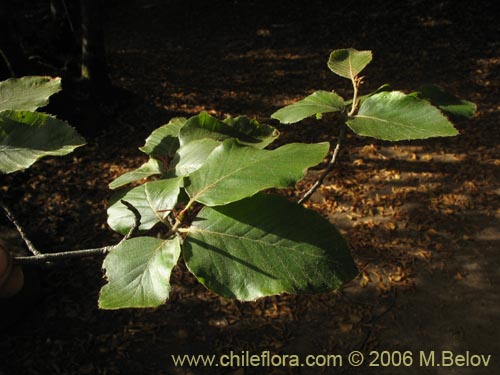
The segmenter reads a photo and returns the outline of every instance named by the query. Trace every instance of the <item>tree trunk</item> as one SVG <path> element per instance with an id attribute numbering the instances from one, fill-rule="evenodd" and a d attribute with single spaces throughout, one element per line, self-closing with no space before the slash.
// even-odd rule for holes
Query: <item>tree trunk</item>
<path id="1" fill-rule="evenodd" d="M 81 6 L 82 43 L 81 72 L 81 78 L 88 81 L 92 87 L 97 88 L 105 87 L 109 85 L 109 79 L 106 62 L 104 42 L 103 23 L 103 9 L 101 0 L 81 0 Z"/>

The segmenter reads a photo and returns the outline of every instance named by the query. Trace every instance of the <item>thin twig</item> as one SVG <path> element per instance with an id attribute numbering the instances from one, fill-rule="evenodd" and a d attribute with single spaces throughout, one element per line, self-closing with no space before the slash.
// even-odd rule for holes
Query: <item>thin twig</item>
<path id="1" fill-rule="evenodd" d="M 25 243 L 30 252 L 34 255 L 40 255 L 42 254 L 29 239 L 13 213 L 10 209 L 4 202 L 4 201 L 0 199 L 0 207 L 4 210 L 7 217 L 12 223 L 16 228 L 21 237 Z"/>
<path id="2" fill-rule="evenodd" d="M 32 256 L 22 257 L 13 257 L 14 264 L 35 264 L 44 263 L 56 260 L 84 257 L 106 254 L 113 249 L 116 245 L 111 245 L 98 248 L 85 249 L 79 250 L 68 251 L 53 253 L 46 253 Z"/>
<path id="3" fill-rule="evenodd" d="M 127 234 L 125 236 L 122 240 L 121 242 L 122 242 L 131 238 L 135 233 L 137 231 L 141 224 L 141 215 L 137 209 L 131 204 L 128 202 L 124 200 L 120 200 L 120 202 L 126 206 L 134 215 L 134 223 Z"/>
<path id="4" fill-rule="evenodd" d="M 138 210 L 127 201 L 121 200 L 121 201 L 134 215 L 135 220 L 129 231 L 118 244 L 114 245 L 95 248 L 68 251 L 53 253 L 39 253 L 33 256 L 23 257 L 13 257 L 14 264 L 33 264 L 46 263 L 51 261 L 64 259 L 86 257 L 106 254 L 125 241 L 132 237 L 140 225 L 141 221 L 141 216 Z M 5 209 L 3 202 L 0 202 Z"/>
<path id="5" fill-rule="evenodd" d="M 0 55 L 4 61 L 7 68 L 11 77 L 14 78 L 16 75 L 14 70 L 12 66 L 10 61 L 1 48 L 0 51 Z"/>
<path id="6" fill-rule="evenodd" d="M 345 135 L 345 126 L 342 126 L 340 130 L 336 145 L 329 163 L 327 167 L 313 185 L 302 197 L 297 203 L 301 204 L 310 198 L 310 197 L 323 182 L 326 176 L 330 173 L 334 166 L 341 146 L 343 142 Z"/>
<path id="7" fill-rule="evenodd" d="M 298 203 L 301 204 L 310 198 L 310 197 L 317 189 L 323 182 L 326 176 L 330 173 L 334 166 L 341 146 L 345 137 L 345 126 L 342 126 L 340 130 L 336 145 L 334 150 L 330 161 L 326 169 L 320 176 L 309 190 L 299 199 Z M 347 116 L 349 117 L 353 116 L 356 112 L 359 104 L 358 91 L 364 77 L 353 76 L 351 80 L 353 87 L 353 93 L 352 106 Z"/>

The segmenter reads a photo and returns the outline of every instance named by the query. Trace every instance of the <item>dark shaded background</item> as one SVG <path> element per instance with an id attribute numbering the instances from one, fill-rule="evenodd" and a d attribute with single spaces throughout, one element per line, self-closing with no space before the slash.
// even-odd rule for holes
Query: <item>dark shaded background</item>
<path id="1" fill-rule="evenodd" d="M 46 159 L 22 173 L 2 178 L 0 187 L 39 248 L 54 251 L 100 246 L 120 239 L 106 227 L 106 209 L 110 194 L 107 185 L 114 177 L 145 162 L 137 149 L 151 131 L 175 116 L 192 116 L 203 109 L 216 116 L 246 114 L 267 122 L 276 109 L 318 89 L 336 89 L 342 96 L 350 96 L 350 83 L 332 75 L 325 66 L 331 49 L 350 47 L 373 50 L 375 60 L 366 68 L 365 93 L 387 82 L 408 93 L 425 83 L 435 83 L 479 105 L 473 120 L 458 122 L 459 137 L 393 145 L 350 135 L 337 169 L 308 205 L 339 226 L 352 245 L 361 276 L 341 291 L 314 296 L 285 296 L 265 298 L 250 304 L 221 299 L 204 289 L 181 266 L 174 271 L 172 299 L 156 310 L 97 311 L 97 293 L 103 282 L 99 259 L 74 261 L 38 271 L 39 288 L 34 297 L 1 303 L 2 310 L 17 309 L 0 334 L 0 374 L 164 374 L 247 373 L 490 374 L 500 371 L 499 324 L 500 300 L 496 286 L 500 280 L 498 220 L 499 133 L 498 129 L 500 48 L 498 15 L 491 2 L 439 1 L 175 1 L 108 1 L 104 9 L 106 54 L 112 87 L 104 93 L 91 92 L 78 79 L 78 53 L 60 32 L 55 40 L 46 17 L 47 1 L 19 1 L 12 17 L 33 73 L 65 76 L 65 91 L 53 101 L 50 110 L 74 124 L 87 137 L 89 145 L 64 158 Z M 491 368 L 420 369 L 320 368 L 209 369 L 172 367 L 171 353 L 226 354 L 229 350 L 299 354 L 346 353 L 352 350 L 465 350 L 493 355 Z M 310 120 L 301 125 L 281 127 L 282 141 L 334 142 L 335 124 Z M 308 179 L 284 194 L 300 196 L 318 172 L 312 171 Z"/>

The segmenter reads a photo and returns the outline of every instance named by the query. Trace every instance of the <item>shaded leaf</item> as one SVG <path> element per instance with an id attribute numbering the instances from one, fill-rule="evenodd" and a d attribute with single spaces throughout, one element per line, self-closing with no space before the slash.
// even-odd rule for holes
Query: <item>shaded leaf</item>
<path id="1" fill-rule="evenodd" d="M 197 201 L 209 206 L 221 205 L 236 201 L 252 195 L 262 190 L 270 188 L 283 188 L 291 186 L 304 177 L 307 168 L 319 164 L 329 150 L 329 143 L 308 144 L 294 143 L 283 146 L 271 151 L 258 149 L 241 145 L 236 140 L 226 140 L 212 151 L 203 165 L 189 176 L 189 185 L 185 188 L 189 196 Z"/>
<path id="2" fill-rule="evenodd" d="M 214 208 L 206 207 L 199 212 L 191 227 L 183 245 L 183 255 L 189 269 L 206 287 L 223 296 L 243 300 L 254 300 L 260 297 L 283 293 L 309 293 L 329 291 L 339 287 L 356 276 L 357 270 L 349 251 L 349 247 L 335 227 L 315 212 L 293 203 L 281 196 L 258 194 L 250 198 L 224 206 Z"/>
<path id="3" fill-rule="evenodd" d="M 174 154 L 179 147 L 179 142 L 178 138 L 180 129 L 184 126 L 187 120 L 179 117 L 180 118 L 173 118 L 166 124 L 153 131 L 146 140 L 145 145 L 138 149 L 148 155 L 161 159 L 174 155 Z"/>
<path id="4" fill-rule="evenodd" d="M 46 156 L 62 156 L 70 153 L 76 148 L 85 144 L 85 140 L 70 126 L 67 123 L 49 115 L 41 113 L 24 111 L 13 111 L 8 110 L 0 112 L 0 171 L 4 173 L 10 173 L 27 168 L 39 159 Z"/>
<path id="5" fill-rule="evenodd" d="M 161 221 L 165 221 L 170 209 L 173 209 L 177 201 L 182 181 L 180 176 L 175 178 L 165 179 L 149 182 L 145 184 L 131 189 L 125 192 L 121 192 L 113 196 L 107 211 L 108 217 L 108 225 L 115 231 L 126 235 L 134 223 L 134 215 L 120 200 L 124 200 L 134 206 L 139 212 L 141 216 L 141 224 L 138 230 L 149 230 L 156 224 Z"/>
<path id="6" fill-rule="evenodd" d="M 435 85 L 425 85 L 421 87 L 418 92 L 412 94 L 422 99 L 428 100 L 432 105 L 436 106 L 443 111 L 443 112 L 456 117 L 460 117 L 468 119 L 473 116 L 477 108 L 476 104 L 472 103 L 472 102 L 460 99 L 451 94 L 440 87 Z"/>
<path id="7" fill-rule="evenodd" d="M 331 52 L 327 65 L 331 71 L 340 76 L 353 80 L 372 60 L 372 51 L 360 51 L 350 48 L 348 49 L 339 49 Z"/>
<path id="8" fill-rule="evenodd" d="M 279 132 L 275 127 L 265 124 L 261 124 L 255 119 L 251 119 L 246 116 L 239 116 L 235 117 L 228 117 L 222 121 L 234 130 L 236 134 L 235 138 L 239 140 L 241 143 L 258 148 L 264 148 L 273 142 L 279 137 Z"/>
<path id="9" fill-rule="evenodd" d="M 107 284 L 102 287 L 99 297 L 99 307 L 103 309 L 137 308 L 150 307 L 155 307 L 165 302 L 169 295 L 170 289 L 170 277 L 172 268 L 176 265 L 180 254 L 180 245 L 177 238 L 165 240 L 149 237 L 137 237 L 123 242 L 116 246 L 106 257 L 103 263 L 103 267 L 106 271 Z"/>
<path id="10" fill-rule="evenodd" d="M 264 124 L 260 124 L 258 121 L 250 119 L 244 116 L 233 118 L 229 118 L 224 121 L 221 121 L 205 112 L 203 112 L 198 115 L 190 118 L 180 132 L 180 144 L 184 145 L 195 140 L 210 138 L 219 141 L 221 141 L 232 138 L 238 139 L 241 143 L 253 146 L 259 148 L 263 148 L 269 144 L 278 137 L 279 133 L 274 127 Z"/>
<path id="11" fill-rule="evenodd" d="M 0 111 L 6 110 L 33 111 L 48 104 L 50 96 L 61 90 L 61 78 L 57 77 L 56 78 L 43 76 L 27 76 L 20 78 L 13 78 L 0 82 Z"/>
<path id="12" fill-rule="evenodd" d="M 320 91 L 316 91 L 316 92 L 297 102 L 280 109 L 271 115 L 271 117 L 276 119 L 283 123 L 294 123 L 300 121 L 305 118 L 316 115 L 317 116 L 323 113 L 342 111 L 344 108 L 344 102 L 342 98 L 334 92 Z"/>
<path id="13" fill-rule="evenodd" d="M 358 112 L 353 118 L 347 121 L 348 126 L 358 135 L 373 137 L 379 139 L 393 141 L 419 139 L 444 136 L 453 136 L 459 133 L 448 120 L 439 110 L 426 101 L 417 98 L 413 96 L 406 95 L 401 92 L 395 91 L 393 92 L 383 92 L 372 96 L 368 98 L 362 103 Z"/>
<path id="14" fill-rule="evenodd" d="M 157 174 L 161 174 L 163 166 L 161 162 L 151 157 L 147 162 L 143 164 L 138 168 L 132 171 L 125 173 L 114 180 L 109 184 L 109 189 L 115 189 L 128 184 Z"/>

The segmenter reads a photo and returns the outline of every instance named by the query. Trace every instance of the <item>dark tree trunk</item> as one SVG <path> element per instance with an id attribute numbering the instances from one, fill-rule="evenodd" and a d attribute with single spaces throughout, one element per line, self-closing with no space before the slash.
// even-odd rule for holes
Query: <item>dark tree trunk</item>
<path id="1" fill-rule="evenodd" d="M 109 86 L 109 79 L 106 62 L 104 42 L 103 21 L 103 8 L 101 0 L 80 0 L 81 2 L 82 49 L 81 64 L 81 78 L 88 81 L 93 88 L 100 88 Z"/>

